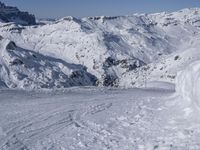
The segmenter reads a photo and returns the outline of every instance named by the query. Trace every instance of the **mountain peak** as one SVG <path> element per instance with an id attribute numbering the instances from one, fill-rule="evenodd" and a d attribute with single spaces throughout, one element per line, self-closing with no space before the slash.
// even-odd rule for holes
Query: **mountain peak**
<path id="1" fill-rule="evenodd" d="M 20 11 L 17 7 L 8 6 L 7 7 L 4 3 L 0 2 L 0 20 L 4 22 L 13 22 L 17 24 L 26 25 L 34 25 L 36 24 L 36 20 L 34 15 L 27 13 L 29 12 L 24 12 Z"/>

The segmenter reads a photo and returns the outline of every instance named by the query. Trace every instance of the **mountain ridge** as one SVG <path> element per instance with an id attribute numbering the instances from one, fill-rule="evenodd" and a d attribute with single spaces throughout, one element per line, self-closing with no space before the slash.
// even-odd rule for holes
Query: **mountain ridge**
<path id="1" fill-rule="evenodd" d="M 3 3 L 0 0 L 0 19 L 4 22 L 14 22 L 18 24 L 25 25 L 36 25 L 36 20 L 34 15 L 30 14 L 27 12 L 20 11 L 17 7 L 8 6 Z"/>
<path id="2" fill-rule="evenodd" d="M 146 81 L 159 80 L 174 82 L 174 77 L 179 69 L 170 70 L 173 65 L 170 61 L 174 62 L 174 57 L 175 57 L 184 53 L 189 54 L 186 51 L 193 48 L 196 49 L 199 47 L 198 40 L 200 37 L 200 8 L 193 8 L 189 9 L 185 9 L 175 12 L 169 13 L 165 12 L 161 13 L 145 14 L 136 14 L 131 16 L 111 17 L 99 17 L 95 18 L 87 17 L 80 19 L 68 16 L 58 20 L 34 26 L 22 26 L 11 23 L 0 23 L 0 34 L 5 38 L 15 42 L 18 46 L 41 54 L 59 59 L 72 64 L 79 64 L 87 68 L 87 71 L 98 79 L 98 85 L 107 86 L 120 86 L 124 87 L 143 86 Z M 181 67 L 183 63 L 179 58 L 174 63 Z M 188 57 L 184 54 L 184 58 L 189 62 L 193 60 L 185 57 Z M 150 68 L 151 74 L 147 68 Z M 167 77 L 163 78 L 163 74 Z"/>

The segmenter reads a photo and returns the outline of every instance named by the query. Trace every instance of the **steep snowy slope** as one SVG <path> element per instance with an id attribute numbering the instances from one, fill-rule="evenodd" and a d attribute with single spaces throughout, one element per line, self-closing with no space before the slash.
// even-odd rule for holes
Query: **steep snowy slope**
<path id="1" fill-rule="evenodd" d="M 42 55 L 32 51 L 23 49 L 19 47 L 17 47 L 15 43 L 9 40 L 1 38 L 0 41 L 0 87 L 21 88 L 31 89 L 38 88 L 55 88 L 75 86 L 80 86 L 95 85 L 96 79 L 93 75 L 89 74 L 86 70 L 86 68 L 80 65 L 70 64 L 62 60 L 47 56 Z"/>
<path id="2" fill-rule="evenodd" d="M 166 73 L 167 69 L 161 69 L 164 68 L 173 68 L 174 64 L 179 64 L 180 67 L 183 61 L 177 61 L 177 63 L 173 63 L 177 53 L 180 54 L 189 49 L 195 49 L 191 55 L 196 54 L 196 51 L 199 46 L 198 40 L 200 36 L 200 8 L 194 8 L 192 9 L 186 9 L 171 13 L 143 14 L 137 14 L 129 16 L 108 17 L 104 16 L 100 17 L 92 17 L 79 19 L 72 17 L 68 17 L 42 25 L 25 27 L 9 23 L 0 23 L 0 34 L 4 37 L 9 39 L 24 49 L 30 49 L 40 53 L 41 54 L 64 60 L 66 62 L 76 64 L 80 64 L 87 67 L 89 73 L 90 73 L 97 77 L 100 85 L 110 86 L 130 86 L 143 85 L 150 70 L 145 67 L 153 69 L 150 80 L 159 79 L 166 81 L 173 80 L 177 71 L 175 68 L 171 73 L 170 71 Z M 162 79 L 163 74 L 167 74 L 167 78 Z M 160 71 L 156 69 L 155 64 L 159 67 Z M 139 69 L 137 69 L 142 66 L 146 66 Z M 137 79 L 138 77 L 143 79 Z"/>
<path id="3" fill-rule="evenodd" d="M 176 76 L 178 72 L 184 69 L 185 67 L 198 60 L 200 60 L 200 52 L 197 45 L 197 47 L 195 48 L 188 48 L 187 50 L 175 52 L 165 57 L 164 57 L 159 61 L 154 62 L 147 65 L 139 68 L 133 71 L 127 72 L 122 75 L 119 81 L 119 85 L 121 86 L 128 87 L 135 87 L 133 86 L 145 87 L 148 82 L 161 81 L 165 81 L 173 83 L 175 83 Z"/>

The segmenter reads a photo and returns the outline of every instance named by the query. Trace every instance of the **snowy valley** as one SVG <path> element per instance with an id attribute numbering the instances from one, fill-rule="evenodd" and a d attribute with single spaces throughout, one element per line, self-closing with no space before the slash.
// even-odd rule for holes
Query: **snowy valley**
<path id="1" fill-rule="evenodd" d="M 4 5 L 0 2 L 0 131 L 0 150 L 158 150 L 200 150 L 200 121 L 199 117 L 200 111 L 200 96 L 199 92 L 200 82 L 200 8 L 183 9 L 175 12 L 165 12 L 150 14 L 136 14 L 125 16 L 102 16 L 79 18 L 69 16 L 61 19 L 36 20 L 34 16 L 26 12 L 22 12 L 17 8 Z"/>
<path id="2" fill-rule="evenodd" d="M 136 14 L 129 16 L 108 17 L 104 16 L 100 17 L 91 17 L 79 19 L 72 17 L 66 17 L 62 19 L 45 23 L 39 23 L 39 25 L 23 26 L 17 23 L 0 23 L 0 32 L 2 37 L 16 43 L 15 44 L 19 47 L 32 52 L 62 60 L 63 61 L 70 64 L 80 65 L 87 69 L 87 72 L 94 76 L 97 80 L 96 85 L 103 86 L 137 87 L 144 87 L 144 82 L 155 81 L 165 81 L 174 83 L 177 71 L 181 70 L 181 68 L 193 61 L 198 60 L 198 52 L 200 33 L 200 8 L 193 8 L 191 9 L 184 9 L 177 12 L 169 13 L 164 12 L 155 14 Z M 47 84 L 45 75 L 42 80 L 44 80 L 43 84 Z M 50 87 L 47 85 L 43 85 L 42 87 Z M 28 76 L 22 80 L 27 80 Z M 5 83 L 4 79 L 0 79 Z"/>

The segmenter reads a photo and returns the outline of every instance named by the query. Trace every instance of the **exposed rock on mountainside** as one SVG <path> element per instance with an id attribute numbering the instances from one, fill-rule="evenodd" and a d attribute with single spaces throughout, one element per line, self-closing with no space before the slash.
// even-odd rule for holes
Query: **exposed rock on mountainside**
<path id="1" fill-rule="evenodd" d="M 36 23 L 35 16 L 28 13 L 29 12 L 24 12 L 20 11 L 17 7 L 6 6 L 4 3 L 0 2 L 0 19 L 4 22 L 14 22 L 18 24 L 25 25 L 35 25 Z"/>
<path id="2" fill-rule="evenodd" d="M 200 59 L 200 55 L 198 50 L 200 35 L 200 8 L 193 8 L 191 9 L 184 9 L 176 12 L 168 13 L 167 12 L 152 14 L 136 14 L 128 16 L 107 17 L 105 16 L 84 18 L 80 19 L 73 17 L 66 17 L 59 20 L 44 22 L 42 24 L 34 26 L 23 26 L 11 23 L 0 22 L 0 34 L 7 39 L 15 42 L 20 48 L 31 50 L 40 54 L 64 61 L 73 64 L 81 65 L 87 67 L 87 71 L 98 79 L 98 85 L 109 86 L 120 86 L 125 87 L 144 86 L 146 82 L 157 80 L 175 82 L 176 72 L 180 70 L 186 65 L 196 60 Z M 19 64 L 23 62 L 17 61 L 12 62 L 15 64 Z"/>
<path id="3" fill-rule="evenodd" d="M 17 47 L 15 43 L 11 41 L 1 38 L 0 43 L 0 86 L 4 87 L 17 88 L 35 89 L 36 88 L 62 88 L 74 86 L 90 86 L 95 85 L 97 80 L 94 76 L 87 72 L 86 68 L 82 65 L 70 64 L 62 60 L 47 56 L 42 55 L 35 52 Z"/>

